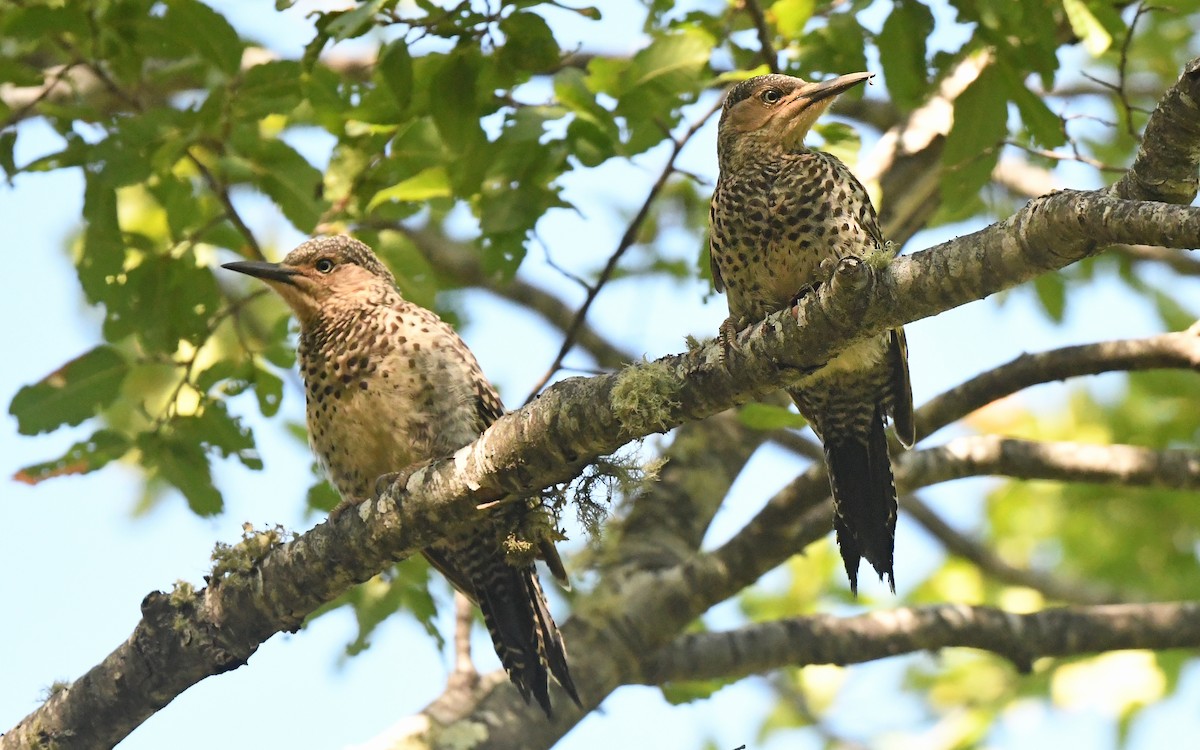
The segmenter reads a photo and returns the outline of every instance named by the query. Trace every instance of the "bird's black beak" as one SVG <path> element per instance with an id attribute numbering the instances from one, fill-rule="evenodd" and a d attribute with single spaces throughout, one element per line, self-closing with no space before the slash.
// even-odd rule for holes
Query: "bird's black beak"
<path id="1" fill-rule="evenodd" d="M 300 273 L 298 270 L 275 263 L 252 261 L 242 261 L 223 264 L 223 268 L 245 274 L 268 281 L 280 282 L 293 285 L 292 277 Z"/>
<path id="2" fill-rule="evenodd" d="M 809 83 L 799 89 L 795 93 L 796 98 L 803 98 L 808 100 L 809 104 L 826 99 L 834 97 L 866 80 L 872 78 L 875 74 L 868 72 L 859 72 L 844 75 L 822 82 Z"/>

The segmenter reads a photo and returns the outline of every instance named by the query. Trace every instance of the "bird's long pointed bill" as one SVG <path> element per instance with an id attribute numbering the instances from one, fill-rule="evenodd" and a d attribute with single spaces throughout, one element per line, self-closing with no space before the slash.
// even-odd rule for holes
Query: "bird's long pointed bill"
<path id="1" fill-rule="evenodd" d="M 223 264 L 223 268 L 241 273 L 265 280 L 284 283 L 292 283 L 291 277 L 296 275 L 297 271 L 275 263 L 252 261 L 241 261 Z"/>
<path id="2" fill-rule="evenodd" d="M 864 72 L 860 72 L 843 75 L 826 81 L 809 83 L 799 89 L 795 93 L 796 100 L 805 99 L 810 104 L 826 99 L 834 97 L 862 82 L 874 77 L 874 73 Z"/>
<path id="3" fill-rule="evenodd" d="M 848 74 L 822 82 L 807 83 L 792 92 L 790 101 L 786 102 L 782 113 L 785 126 L 780 138 L 787 146 L 799 146 L 815 122 L 839 94 L 874 76 L 868 71 Z"/>

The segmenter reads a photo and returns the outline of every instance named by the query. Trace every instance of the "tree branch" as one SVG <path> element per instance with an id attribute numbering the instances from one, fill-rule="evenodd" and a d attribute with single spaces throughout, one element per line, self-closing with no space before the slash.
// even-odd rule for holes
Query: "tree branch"
<path id="1" fill-rule="evenodd" d="M 1031 588 L 1040 592 L 1049 598 L 1077 604 L 1099 604 L 1128 601 L 1131 597 L 1110 587 L 1088 581 L 1067 580 L 1047 572 L 1010 565 L 989 547 L 966 536 L 951 527 L 917 496 L 910 494 L 901 498 L 900 503 L 904 511 L 936 539 L 950 553 L 966 559 L 986 574 L 1004 583 Z"/>
<path id="2" fill-rule="evenodd" d="M 990 651 L 1010 660 L 1023 674 L 1031 671 L 1034 658 L 1075 655 L 1123 649 L 1148 649 L 1195 648 L 1200 646 L 1200 603 L 1177 603 L 1128 604 L 1048 609 L 1022 615 L 989 607 L 942 605 L 878 612 L 847 618 L 817 615 L 752 625 L 736 631 L 685 635 L 649 659 L 640 681 L 644 684 L 737 677 L 783 667 L 816 664 L 854 664 L 907 653 L 962 646 Z"/>
<path id="3" fill-rule="evenodd" d="M 1192 369 L 1200 372 L 1200 322 L 1185 331 L 1164 334 L 1138 339 L 1117 340 L 1069 347 L 1033 354 L 1023 354 L 1011 361 L 982 374 L 932 399 L 920 408 L 916 416 L 918 437 L 926 437 L 963 416 L 996 400 L 1034 385 L 1075 377 L 1115 371 L 1139 371 L 1170 368 Z"/>
<path id="4" fill-rule="evenodd" d="M 1126 175 L 1109 187 L 1109 193 L 1116 197 L 1187 204 L 1195 198 L 1199 182 L 1196 165 L 1200 157 L 1200 58 L 1188 62 L 1177 82 L 1162 97 L 1148 120 L 1137 156 Z"/>
<path id="5" fill-rule="evenodd" d="M 432 462 L 392 485 L 378 503 L 364 503 L 359 517 L 350 512 L 255 560 L 245 575 L 232 575 L 183 602 L 157 593 L 147 598 L 143 619 L 131 639 L 71 688 L 58 693 L 0 741 L 0 747 L 12 747 L 42 731 L 63 738 L 87 726 L 92 734 L 115 742 L 176 695 L 203 677 L 239 666 L 272 633 L 296 627 L 310 611 L 404 555 L 408 555 L 470 518 L 475 505 L 569 480 L 592 458 L 615 450 L 630 440 L 710 415 L 793 381 L 781 364 L 813 369 L 829 359 L 845 343 L 975 300 L 1086 256 L 1098 246 L 1118 242 L 1200 245 L 1200 209 L 1117 200 L 1095 193 L 1062 192 L 1037 200 L 1006 222 L 893 262 L 880 272 L 865 263 L 847 264 L 817 293 L 738 334 L 738 347 L 726 357 L 716 343 L 606 376 L 569 379 L 554 385 L 529 406 L 499 420 L 475 442 L 448 459 Z M 116 680 L 117 673 L 140 678 Z M 700 590 L 726 590 L 714 584 Z"/>
<path id="6" fill-rule="evenodd" d="M 760 47 L 760 54 L 771 73 L 780 73 L 778 54 L 772 41 L 772 34 L 761 6 L 757 0 L 744 0 L 743 7 L 751 18 L 756 31 Z"/>
<path id="7" fill-rule="evenodd" d="M 911 488 L 971 476 L 998 475 L 1021 479 L 1036 479 L 1187 490 L 1200 488 L 1200 452 L 1187 449 L 1169 449 L 1157 450 L 1127 445 L 1097 445 L 1067 442 L 1039 442 L 989 435 L 959 437 L 945 444 L 905 455 L 897 472 L 897 483 Z"/>
<path id="8" fill-rule="evenodd" d="M 622 256 L 634 244 L 656 198 L 676 170 L 676 160 L 686 144 L 721 107 L 719 100 L 713 107 L 691 124 L 680 137 L 671 139 L 672 151 L 666 163 L 635 216 L 629 223 L 616 248 L 609 258 L 595 283 L 588 288 L 588 293 L 567 330 L 562 344 L 553 362 L 539 381 L 534 385 L 525 401 L 527 405 L 561 368 L 563 361 L 576 342 L 577 333 L 584 323 L 589 309 L 602 288 L 613 275 Z"/>

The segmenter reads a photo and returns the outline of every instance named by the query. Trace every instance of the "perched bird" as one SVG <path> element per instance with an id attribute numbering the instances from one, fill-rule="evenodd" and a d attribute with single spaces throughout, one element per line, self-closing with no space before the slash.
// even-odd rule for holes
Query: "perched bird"
<path id="1" fill-rule="evenodd" d="M 718 138 L 719 179 L 711 203 L 710 260 L 715 289 L 727 292 L 730 317 L 722 328 L 725 341 L 730 333 L 785 307 L 812 288 L 829 279 L 831 266 L 844 257 L 859 258 L 890 252 L 878 225 L 876 213 L 864 188 L 844 164 L 833 155 L 804 147 L 805 135 L 837 95 L 873 76 L 869 73 L 853 73 L 818 84 L 779 74 L 758 76 L 737 84 L 728 93 L 720 119 Z M 856 593 L 859 562 L 864 556 L 894 592 L 893 551 L 897 501 L 884 430 L 884 415 L 890 415 L 900 442 L 910 447 L 915 438 L 905 336 L 900 328 L 854 344 L 787 392 L 823 442 L 834 504 L 836 536 L 852 588 Z"/>
<path id="2" fill-rule="evenodd" d="M 434 313 L 403 298 L 390 271 L 365 244 L 347 236 L 332 236 L 310 239 L 288 254 L 281 263 L 239 262 L 225 264 L 225 268 L 262 279 L 284 299 L 299 319 L 301 329 L 298 356 L 306 391 L 308 432 L 314 453 L 343 500 L 340 509 L 372 498 L 377 478 L 425 460 L 446 456 L 474 440 L 504 412 L 500 398 L 459 336 Z M 531 694 L 549 717 L 548 673 L 553 675 L 577 705 L 580 701 L 570 675 L 563 640 L 550 613 L 533 564 L 515 565 L 505 555 L 504 538 L 515 530 L 527 505 L 507 502 L 492 508 L 473 529 L 442 540 L 423 550 L 424 556 L 460 591 L 478 605 L 504 668 L 527 703 Z M 555 575 L 565 579 L 561 561 L 548 541 L 538 548 Z"/>

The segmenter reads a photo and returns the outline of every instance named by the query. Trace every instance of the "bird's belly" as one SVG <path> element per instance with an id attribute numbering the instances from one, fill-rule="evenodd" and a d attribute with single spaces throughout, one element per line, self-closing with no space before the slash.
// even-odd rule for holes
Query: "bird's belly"
<path id="1" fill-rule="evenodd" d="M 466 401 L 448 396 L 461 389 L 445 383 L 437 384 L 438 393 L 411 370 L 389 369 L 385 365 L 365 389 L 354 383 L 332 398 L 326 398 L 327 408 L 309 401 L 307 418 L 311 447 L 331 481 L 344 498 L 366 499 L 372 496 L 376 479 L 384 474 L 401 470 L 415 463 L 444 455 L 469 442 L 478 435 L 473 411 Z"/>

